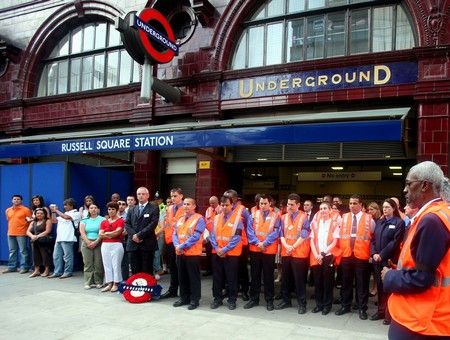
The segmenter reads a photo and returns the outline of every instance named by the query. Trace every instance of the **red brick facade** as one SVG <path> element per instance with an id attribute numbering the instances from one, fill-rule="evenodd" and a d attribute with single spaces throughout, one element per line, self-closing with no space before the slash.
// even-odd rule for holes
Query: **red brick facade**
<path id="1" fill-rule="evenodd" d="M 131 126 L 143 124 L 160 124 L 181 117 L 189 117 L 195 120 L 211 120 L 220 119 L 230 110 L 241 110 L 247 108 L 260 108 L 266 111 L 272 107 L 292 108 L 296 106 L 315 104 L 344 105 L 357 102 L 383 103 L 387 101 L 411 104 L 417 113 L 417 161 L 432 160 L 438 163 L 448 175 L 449 164 L 450 72 L 450 1 L 408 0 L 404 1 L 411 15 L 414 28 L 417 33 L 418 47 L 412 50 L 337 58 L 333 58 L 332 63 L 335 68 L 357 65 L 405 61 L 416 61 L 419 66 L 419 79 L 416 84 L 321 92 L 226 101 L 220 102 L 220 86 L 222 80 L 243 78 L 261 75 L 330 68 L 330 60 L 320 60 L 235 71 L 227 70 L 234 46 L 240 33 L 240 24 L 260 2 L 256 0 L 218 1 L 215 17 L 204 27 L 199 25 L 190 43 L 182 47 L 180 57 L 170 64 L 158 65 L 158 74 L 164 73 L 169 83 L 183 90 L 182 102 L 177 105 L 167 104 L 157 98 L 152 105 L 138 105 L 139 85 L 133 85 L 66 95 L 36 98 L 34 94 L 36 89 L 41 58 L 46 52 L 46 47 L 55 36 L 55 29 L 68 22 L 74 22 L 79 17 L 99 15 L 110 20 L 125 14 L 106 1 L 94 1 L 72 2 L 58 9 L 54 16 L 42 23 L 29 44 L 18 57 L 18 63 L 11 62 L 5 75 L 0 78 L 0 130 L 9 136 L 26 135 L 44 131 L 66 131 L 75 126 L 88 129 L 106 127 L 127 123 Z M 199 169 L 197 173 L 196 194 L 201 206 L 205 206 L 209 195 L 226 190 L 224 163 L 217 159 L 212 159 L 212 168 L 208 170 Z M 134 157 L 135 171 L 135 186 L 147 185 L 151 190 L 156 189 L 159 168 L 153 166 L 158 160 L 158 152 L 136 152 Z M 199 154 L 197 161 L 210 157 Z M 210 41 L 209 47 L 201 47 L 205 41 Z"/>

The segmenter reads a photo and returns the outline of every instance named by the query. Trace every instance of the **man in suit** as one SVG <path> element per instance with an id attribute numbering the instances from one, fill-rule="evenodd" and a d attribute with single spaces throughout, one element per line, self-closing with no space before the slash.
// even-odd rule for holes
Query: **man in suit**
<path id="1" fill-rule="evenodd" d="M 137 196 L 138 204 L 130 208 L 127 214 L 126 223 L 125 227 L 128 235 L 127 245 L 126 249 L 129 253 L 129 257 L 132 274 L 143 272 L 153 275 L 153 263 L 154 253 L 157 246 L 155 231 L 159 218 L 159 210 L 157 206 L 149 203 L 149 193 L 148 189 L 144 187 L 140 187 L 137 191 Z"/>

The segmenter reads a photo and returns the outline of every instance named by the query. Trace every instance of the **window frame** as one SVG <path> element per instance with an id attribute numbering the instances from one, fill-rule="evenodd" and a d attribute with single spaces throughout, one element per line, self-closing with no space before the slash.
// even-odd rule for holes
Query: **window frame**
<path id="1" fill-rule="evenodd" d="M 122 42 L 115 43 L 110 31 L 114 29 L 114 24 L 106 20 L 95 21 L 87 22 L 71 28 L 54 46 L 48 57 L 41 60 L 41 70 L 35 92 L 35 97 L 47 97 L 61 95 L 68 95 L 90 91 L 96 91 L 119 86 L 125 86 L 136 82 L 134 72 L 137 70 L 139 74 L 137 83 L 140 81 L 140 65 L 136 68 L 135 62 L 132 58 L 129 73 L 129 81 L 125 84 L 120 84 L 121 59 L 123 51 L 127 53 Z M 108 69 L 109 55 L 114 52 L 118 52 L 117 63 L 117 78 L 114 85 L 108 85 Z M 103 55 L 103 78 L 101 86 L 94 88 L 95 68 L 95 56 Z M 90 77 L 90 87 L 87 89 L 83 89 L 83 73 L 84 69 L 83 62 L 86 57 L 92 57 L 92 71 Z M 49 66 L 57 62 L 56 90 L 55 94 L 49 94 L 48 78 Z M 67 70 L 66 91 L 59 94 L 59 71 L 60 63 L 65 61 L 67 62 Z M 81 29 L 81 51 L 72 54 L 72 40 L 74 32 Z M 97 29 L 100 24 L 106 24 L 105 32 L 103 33 L 105 46 L 101 48 L 95 48 L 95 43 L 97 39 Z M 77 84 L 77 90 L 72 90 L 72 61 L 79 59 L 79 66 Z M 94 25 L 92 48 L 85 50 L 85 28 Z M 68 36 L 68 52 L 63 55 L 59 55 L 59 51 L 61 48 L 61 42 Z M 52 56 L 55 49 L 58 49 L 57 56 Z"/>

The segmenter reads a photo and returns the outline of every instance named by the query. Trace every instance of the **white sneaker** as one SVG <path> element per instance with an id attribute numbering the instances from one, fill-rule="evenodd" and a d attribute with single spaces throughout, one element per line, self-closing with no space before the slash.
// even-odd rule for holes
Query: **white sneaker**
<path id="1" fill-rule="evenodd" d="M 85 285 L 84 288 L 86 290 L 88 290 L 92 288 L 90 285 Z"/>

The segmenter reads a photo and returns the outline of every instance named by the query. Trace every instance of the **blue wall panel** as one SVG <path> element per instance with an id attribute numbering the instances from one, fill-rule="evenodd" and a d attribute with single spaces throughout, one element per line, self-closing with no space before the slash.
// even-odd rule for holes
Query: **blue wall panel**
<path id="1" fill-rule="evenodd" d="M 118 192 L 123 200 L 126 200 L 126 196 L 130 194 L 135 194 L 133 192 L 132 179 L 132 174 L 128 171 L 110 170 L 109 183 L 109 192 L 111 193 Z"/>
<path id="2" fill-rule="evenodd" d="M 28 206 L 30 201 L 30 165 L 20 165 L 2 166 L 0 173 L 0 208 L 1 212 L 0 225 L 0 261 L 4 262 L 8 260 L 7 224 L 4 212 L 7 208 L 11 206 L 11 197 L 15 194 L 19 194 L 23 196 L 23 201 L 24 205 Z"/>

